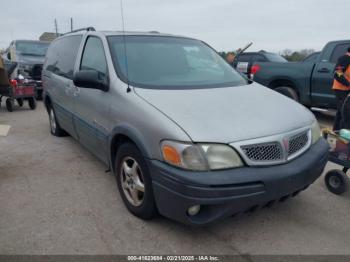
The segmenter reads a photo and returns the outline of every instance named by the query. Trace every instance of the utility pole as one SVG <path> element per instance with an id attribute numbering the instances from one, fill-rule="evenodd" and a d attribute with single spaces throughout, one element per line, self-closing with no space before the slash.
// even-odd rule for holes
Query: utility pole
<path id="1" fill-rule="evenodd" d="M 71 33 L 73 30 L 73 18 L 70 18 Z"/>
<path id="2" fill-rule="evenodd" d="M 56 17 L 54 21 L 55 27 L 56 37 L 58 37 L 58 29 L 57 20 Z"/>

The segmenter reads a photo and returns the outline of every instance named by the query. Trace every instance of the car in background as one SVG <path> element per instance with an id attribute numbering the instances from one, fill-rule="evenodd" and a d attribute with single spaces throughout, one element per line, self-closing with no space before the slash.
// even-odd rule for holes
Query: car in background
<path id="1" fill-rule="evenodd" d="M 255 82 L 259 83 L 287 96 L 309 107 L 326 108 L 336 108 L 336 99 L 332 88 L 334 71 L 336 63 L 340 56 L 346 54 L 348 46 L 350 48 L 350 40 L 340 40 L 327 43 L 321 52 L 317 52 L 311 55 L 301 62 L 280 63 L 272 62 L 265 63 L 257 62 L 253 65 L 255 69 L 253 78 Z"/>
<path id="2" fill-rule="evenodd" d="M 249 78 L 252 73 L 254 73 L 255 69 L 251 67 L 256 63 L 259 62 L 259 63 L 270 62 L 286 63 L 288 61 L 280 55 L 275 53 L 267 52 L 263 50 L 262 50 L 258 52 L 246 52 L 239 54 L 236 56 L 233 64 L 236 69 L 240 72 L 247 75 Z"/>
<path id="3" fill-rule="evenodd" d="M 50 44 L 50 42 L 31 40 L 14 40 L 7 49 L 4 55 L 5 59 L 17 63 L 17 68 L 14 72 L 15 76 L 20 74 L 27 78 L 28 77 L 36 81 L 37 96 L 41 98 L 42 92 L 42 83 L 41 78 L 42 68 L 47 50 Z"/>

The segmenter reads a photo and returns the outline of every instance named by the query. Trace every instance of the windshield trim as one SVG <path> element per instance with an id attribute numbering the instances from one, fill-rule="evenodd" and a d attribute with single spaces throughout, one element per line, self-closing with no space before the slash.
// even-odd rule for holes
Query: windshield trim
<path id="1" fill-rule="evenodd" d="M 106 36 L 108 45 L 110 52 L 113 64 L 114 69 L 119 79 L 126 84 L 136 88 L 150 89 L 163 90 L 178 90 L 201 89 L 222 88 L 226 87 L 249 85 L 248 81 L 238 72 L 233 67 L 232 69 L 236 71 L 242 79 L 242 85 L 241 85 L 236 82 L 230 82 L 211 84 L 189 85 L 153 85 L 138 83 L 131 81 L 123 74 L 121 69 L 116 59 L 112 57 L 118 57 L 114 52 L 110 39 L 114 37 L 120 37 L 122 38 L 131 36 L 140 37 L 154 37 L 161 38 L 159 37 L 168 38 L 172 38 L 190 40 L 197 41 L 207 46 L 213 51 L 218 54 L 219 58 L 226 62 L 217 52 L 216 50 L 209 45 L 203 41 L 192 38 L 179 36 L 147 35 L 131 35 L 112 35 Z"/>

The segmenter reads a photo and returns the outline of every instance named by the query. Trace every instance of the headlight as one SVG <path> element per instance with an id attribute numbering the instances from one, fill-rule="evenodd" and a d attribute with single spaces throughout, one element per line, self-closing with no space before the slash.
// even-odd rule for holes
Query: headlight
<path id="1" fill-rule="evenodd" d="M 322 135 L 320 127 L 317 121 L 313 121 L 315 122 L 312 124 L 311 132 L 312 140 L 312 144 L 316 143 L 321 137 Z"/>
<path id="2" fill-rule="evenodd" d="M 243 166 L 243 163 L 241 159 L 234 149 L 229 146 L 221 144 L 198 144 L 184 143 L 172 141 L 163 141 L 161 144 L 161 149 L 164 160 L 171 165 L 186 169 L 200 171 L 223 169 L 233 168 Z"/>

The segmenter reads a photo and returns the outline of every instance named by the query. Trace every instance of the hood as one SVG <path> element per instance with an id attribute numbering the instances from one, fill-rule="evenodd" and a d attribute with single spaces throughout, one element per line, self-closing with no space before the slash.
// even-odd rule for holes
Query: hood
<path id="1" fill-rule="evenodd" d="M 28 64 L 32 65 L 37 64 L 43 64 L 44 62 L 45 57 L 44 56 L 40 56 L 26 55 L 16 54 L 16 61 L 21 64 Z"/>
<path id="2" fill-rule="evenodd" d="M 224 88 L 180 90 L 167 90 L 135 88 L 135 92 L 146 101 L 151 104 L 179 125 L 190 137 L 195 142 L 205 142 L 228 143 L 278 134 L 291 131 L 311 124 L 315 119 L 312 113 L 303 106 L 290 99 L 256 83 L 250 85 Z"/>

